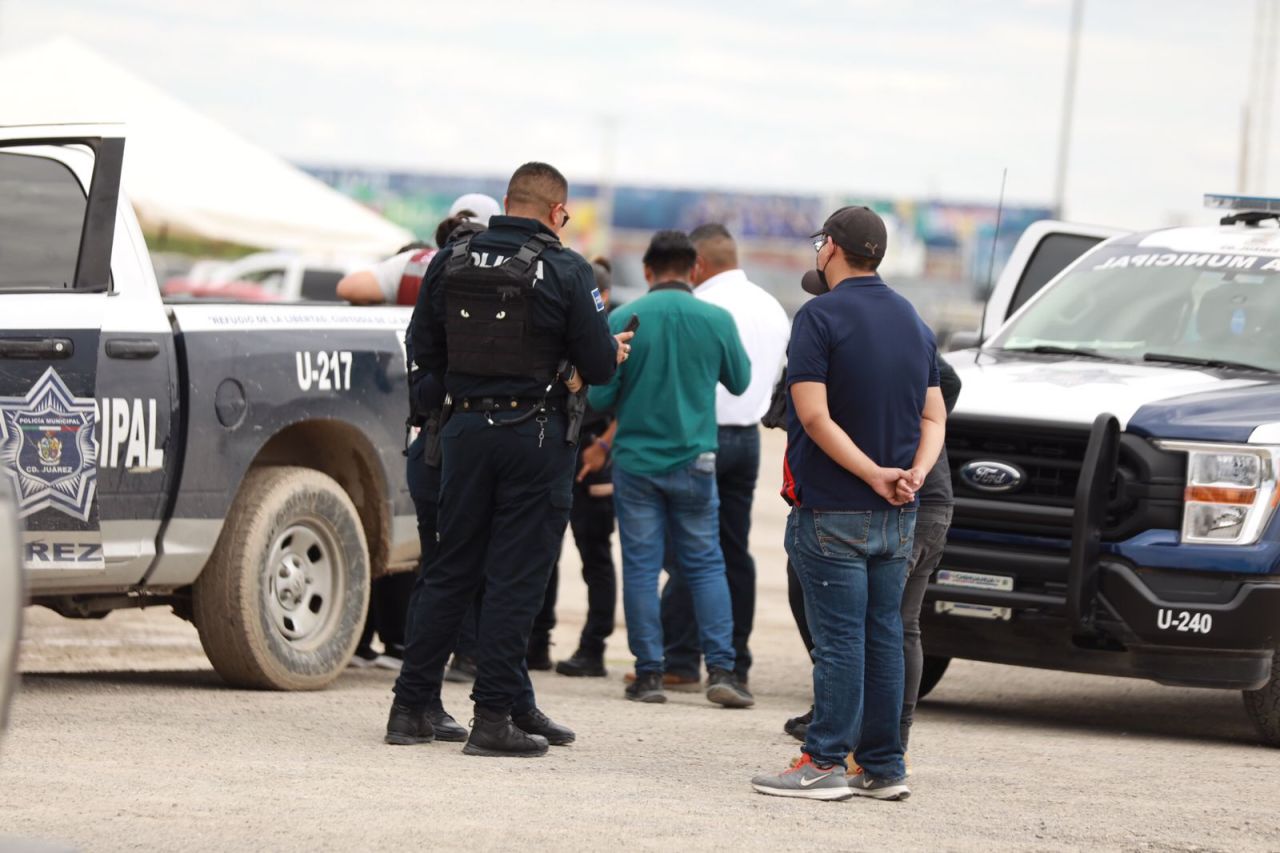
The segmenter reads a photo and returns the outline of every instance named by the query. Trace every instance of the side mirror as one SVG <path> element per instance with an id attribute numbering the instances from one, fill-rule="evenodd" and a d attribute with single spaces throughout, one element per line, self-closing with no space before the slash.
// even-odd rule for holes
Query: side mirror
<path id="1" fill-rule="evenodd" d="M 950 352 L 954 351 L 974 348 L 978 346 L 982 343 L 981 331 L 975 330 L 968 331 L 958 331 L 951 334 L 946 343 L 945 351 Z"/>

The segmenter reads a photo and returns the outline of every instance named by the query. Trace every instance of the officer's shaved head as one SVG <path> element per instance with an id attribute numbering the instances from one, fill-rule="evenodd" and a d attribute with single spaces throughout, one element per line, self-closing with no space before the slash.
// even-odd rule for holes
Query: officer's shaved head
<path id="1" fill-rule="evenodd" d="M 739 267 L 739 263 L 736 242 L 726 227 L 718 223 L 710 223 L 699 226 L 689 233 L 689 237 L 696 249 L 699 260 L 704 264 L 706 277 Z"/>
<path id="2" fill-rule="evenodd" d="M 523 164 L 512 174 L 506 194 L 509 207 L 527 207 L 538 205 L 562 204 L 567 201 L 568 189 L 567 181 L 561 172 L 549 164 L 535 161 Z"/>

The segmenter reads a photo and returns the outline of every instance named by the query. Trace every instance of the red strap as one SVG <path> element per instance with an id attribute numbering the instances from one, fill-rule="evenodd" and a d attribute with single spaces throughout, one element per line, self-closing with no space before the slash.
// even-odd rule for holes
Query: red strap
<path id="1" fill-rule="evenodd" d="M 396 305 L 416 305 L 418 293 L 422 284 L 424 275 L 430 260 L 435 254 L 437 250 L 433 249 L 421 249 L 413 253 L 406 263 L 405 269 L 401 277 L 396 296 Z"/>

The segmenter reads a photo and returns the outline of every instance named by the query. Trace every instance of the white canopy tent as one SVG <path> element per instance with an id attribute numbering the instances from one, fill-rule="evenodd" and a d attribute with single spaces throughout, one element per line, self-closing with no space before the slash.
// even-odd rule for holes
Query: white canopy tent
<path id="1" fill-rule="evenodd" d="M 0 78 L 10 83 L 0 87 L 0 124 L 124 122 L 127 135 L 123 182 L 141 222 L 147 230 L 256 247 L 330 255 L 386 255 L 412 239 L 412 234 L 329 187 L 275 155 L 251 143 L 75 41 L 63 38 L 0 56 Z"/>

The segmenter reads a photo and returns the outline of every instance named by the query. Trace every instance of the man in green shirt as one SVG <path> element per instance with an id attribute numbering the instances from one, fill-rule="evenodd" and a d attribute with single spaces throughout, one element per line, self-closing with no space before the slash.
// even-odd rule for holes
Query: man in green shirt
<path id="1" fill-rule="evenodd" d="M 608 384 L 591 389 L 589 399 L 593 409 L 617 409 L 617 431 L 614 443 L 614 498 L 623 556 L 623 602 L 630 648 L 636 659 L 636 680 L 626 688 L 626 698 L 644 702 L 665 702 L 662 684 L 664 655 L 658 587 L 667 541 L 692 593 L 701 642 L 709 673 L 706 698 L 727 707 L 747 707 L 754 700 L 734 674 L 733 620 L 719 533 L 715 456 L 718 432 L 715 405 L 717 382 L 737 396 L 748 388 L 751 366 L 730 313 L 695 297 L 688 281 L 697 256 L 690 239 L 680 231 L 660 231 L 654 236 L 643 258 L 650 293 L 613 313 L 610 323 L 617 333 L 635 316 L 641 320 L 629 357 Z"/>

